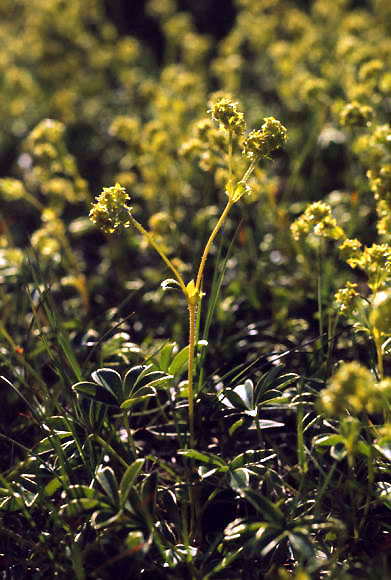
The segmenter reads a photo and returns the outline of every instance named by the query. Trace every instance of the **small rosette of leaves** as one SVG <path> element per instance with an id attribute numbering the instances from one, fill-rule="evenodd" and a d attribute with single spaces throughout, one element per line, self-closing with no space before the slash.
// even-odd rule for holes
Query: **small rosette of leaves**
<path id="1" fill-rule="evenodd" d="M 283 399 L 283 390 L 297 380 L 298 375 L 294 373 L 281 374 L 285 365 L 278 365 L 265 374 L 258 380 L 256 384 L 250 379 L 246 379 L 243 384 L 239 384 L 233 388 L 228 388 L 223 390 L 219 397 L 219 401 L 225 410 L 226 414 L 231 414 L 239 417 L 232 425 L 229 430 L 231 436 L 240 427 L 245 425 L 250 428 L 257 424 L 261 429 L 278 428 L 283 427 L 284 423 L 267 419 L 260 419 L 259 416 L 261 410 L 271 404 L 281 403 Z"/>
<path id="2" fill-rule="evenodd" d="M 156 387 L 164 387 L 172 378 L 172 376 L 160 371 L 156 371 L 152 370 L 152 365 L 136 365 L 127 371 L 123 378 L 116 370 L 108 368 L 99 369 L 91 374 L 93 381 L 82 381 L 74 384 L 72 388 L 78 393 L 97 402 L 114 407 L 119 407 L 124 410 L 128 410 L 147 399 L 156 395 Z"/>
<path id="3" fill-rule="evenodd" d="M 267 469 L 268 462 L 275 458 L 276 454 L 270 453 L 269 450 L 249 450 L 236 456 L 231 461 L 226 461 L 221 457 L 214 454 L 194 449 L 180 449 L 177 454 L 200 464 L 197 470 L 201 480 L 211 479 L 221 487 L 228 485 L 231 489 L 240 490 L 249 486 L 251 476 L 255 476 L 264 475 Z"/>
<path id="4" fill-rule="evenodd" d="M 120 522 L 126 522 L 127 526 L 134 529 L 142 528 L 147 529 L 144 520 L 144 512 L 143 503 L 151 491 L 148 485 L 148 477 L 143 480 L 140 486 L 137 482 L 140 478 L 145 459 L 138 459 L 129 465 L 119 483 L 112 468 L 108 466 L 99 465 L 96 470 L 93 487 L 79 484 L 68 486 L 66 501 L 60 508 L 61 515 L 66 518 L 74 518 L 84 514 L 91 513 L 90 523 L 96 529 L 103 529 Z"/>

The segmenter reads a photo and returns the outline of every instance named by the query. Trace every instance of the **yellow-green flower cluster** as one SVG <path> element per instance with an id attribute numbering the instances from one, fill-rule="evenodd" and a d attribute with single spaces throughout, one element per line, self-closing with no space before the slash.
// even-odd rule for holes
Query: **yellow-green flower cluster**
<path id="1" fill-rule="evenodd" d="M 287 129 L 278 120 L 272 117 L 265 118 L 260 130 L 254 130 L 249 133 L 243 144 L 243 154 L 249 159 L 253 159 L 259 157 L 270 157 L 271 153 L 283 146 L 287 139 Z"/>
<path id="2" fill-rule="evenodd" d="M 355 255 L 347 260 L 347 263 L 353 268 L 359 268 L 367 275 L 369 288 L 374 292 L 378 291 L 386 280 L 390 278 L 391 270 L 391 246 L 387 244 L 373 244 L 369 247 L 365 247 L 361 252 L 357 251 Z"/>
<path id="3" fill-rule="evenodd" d="M 319 398 L 320 406 L 326 415 L 333 417 L 342 417 L 347 411 L 357 414 L 362 412 L 366 412 L 371 414 L 382 411 L 384 407 L 386 399 L 390 401 L 391 393 L 391 380 L 377 382 L 369 370 L 357 362 L 343 363 L 330 380 L 327 387 L 321 392 Z"/>
<path id="4" fill-rule="evenodd" d="M 241 135 L 245 130 L 245 125 L 244 114 L 239 109 L 239 104 L 228 97 L 221 97 L 218 101 L 213 104 L 209 111 L 213 119 L 219 123 L 221 127 L 237 135 Z"/>
<path id="5" fill-rule="evenodd" d="M 320 237 L 338 240 L 345 237 L 342 228 L 339 227 L 335 219 L 332 215 L 331 207 L 327 204 L 323 202 L 314 202 L 307 207 L 303 214 L 296 219 L 291 226 L 291 232 L 294 239 L 298 241 L 302 238 L 307 236 L 312 233 Z"/>
<path id="6" fill-rule="evenodd" d="M 140 133 L 141 129 L 140 125 L 140 120 L 136 117 L 122 116 L 116 116 L 110 127 L 110 133 L 114 136 L 123 141 L 129 145 L 134 145 L 140 143 Z"/>
<path id="7" fill-rule="evenodd" d="M 127 205 L 127 202 L 130 198 L 124 187 L 118 183 L 113 186 L 104 188 L 100 195 L 96 199 L 95 203 L 93 204 L 89 214 L 91 221 L 106 233 L 111 233 L 129 227 L 130 223 L 129 217 L 132 208 Z"/>
<path id="8" fill-rule="evenodd" d="M 24 181 L 29 192 L 33 192 L 37 195 L 44 194 L 52 207 L 56 207 L 59 213 L 66 202 L 76 203 L 88 197 L 87 183 L 80 175 L 75 157 L 69 152 L 65 140 L 65 125 L 57 120 L 45 119 L 34 128 L 27 137 L 23 147 L 29 161 L 23 171 Z"/>
<path id="9" fill-rule="evenodd" d="M 382 235 L 390 234 L 391 230 L 391 205 L 385 200 L 378 200 L 376 209 L 378 216 L 377 229 L 379 234 Z"/>
<path id="10" fill-rule="evenodd" d="M 371 312 L 369 318 L 372 328 L 376 328 L 381 336 L 391 336 L 391 289 L 380 291 L 374 294 L 371 301 Z"/>
<path id="11" fill-rule="evenodd" d="M 347 104 L 342 110 L 340 114 L 340 121 L 342 125 L 356 127 L 365 127 L 372 120 L 374 111 L 372 107 L 362 104 L 355 100 L 352 102 Z"/>
<path id="12" fill-rule="evenodd" d="M 43 116 L 53 116 L 67 123 L 81 122 L 94 123 L 106 105 L 117 106 L 121 99 L 113 99 L 113 88 L 134 84 L 136 76 L 134 64 L 140 61 L 139 41 L 130 37 L 120 37 L 116 29 L 108 19 L 101 0 L 74 0 L 65 4 L 60 0 L 18 0 L 16 8 L 15 3 L 2 2 L 0 9 L 0 36 L 2 40 L 2 53 L 0 59 L 2 83 L 2 100 L 0 104 L 1 127 L 5 130 L 0 136 L 0 142 L 6 133 L 21 136 Z"/>
<path id="13" fill-rule="evenodd" d="M 261 129 L 241 134 L 242 129 L 236 133 L 230 128 L 234 125 L 245 128 L 245 117 L 237 108 L 237 104 L 231 97 L 217 93 L 211 97 L 209 112 L 214 120 L 219 122 L 218 129 L 210 119 L 200 119 L 193 126 L 194 137 L 182 144 L 180 154 L 189 159 L 197 159 L 200 168 L 204 171 L 214 171 L 214 179 L 218 187 L 225 187 L 228 197 L 235 202 L 244 196 L 255 195 L 254 185 L 255 181 L 259 184 L 264 176 L 261 170 L 257 168 L 255 162 L 262 157 L 268 157 L 270 153 L 286 142 L 287 136 L 286 128 L 277 120 L 271 117 L 265 119 Z M 227 131 L 230 144 L 227 151 Z M 221 164 L 221 158 L 227 159 L 227 163 Z"/>
<path id="14" fill-rule="evenodd" d="M 367 175 L 370 185 L 372 191 L 377 202 L 383 200 L 391 207 L 391 163 L 380 167 L 379 171 L 373 170 L 368 170 Z"/>
<path id="15" fill-rule="evenodd" d="M 20 248 L 10 247 L 5 237 L 0 235 L 0 282 L 3 283 L 7 278 L 12 277 L 16 275 L 20 269 L 23 263 L 24 257 L 24 253 Z"/>
<path id="16" fill-rule="evenodd" d="M 361 256 L 361 252 L 362 244 L 358 239 L 352 239 L 346 238 L 338 247 L 339 252 L 342 259 L 349 263 L 349 260 L 357 258 Z"/>
<path id="17" fill-rule="evenodd" d="M 31 132 L 28 139 L 28 143 L 34 152 L 34 147 L 44 144 L 51 143 L 49 144 L 57 145 L 62 142 L 64 136 L 65 130 L 65 126 L 62 122 L 51 119 L 45 119 L 36 126 Z"/>
<path id="18" fill-rule="evenodd" d="M 212 120 L 213 119 L 203 118 L 193 124 L 193 137 L 183 143 L 179 150 L 180 156 L 190 159 L 198 159 L 199 167 L 204 171 L 217 170 L 221 165 L 221 157 L 225 154 L 227 145 L 226 133 L 224 127 L 216 127 Z M 235 157 L 235 165 L 237 160 Z"/>
<path id="19" fill-rule="evenodd" d="M 42 214 L 42 219 L 43 225 L 32 234 L 31 241 L 32 246 L 45 258 L 59 259 L 59 253 L 63 244 L 65 233 L 65 227 L 62 221 L 59 219 L 54 211 L 50 209 L 45 209 Z"/>
<path id="20" fill-rule="evenodd" d="M 381 446 L 385 444 L 388 448 L 391 442 L 391 425 L 390 423 L 386 423 L 377 429 L 377 431 L 376 444 Z M 388 378 L 383 381 L 387 385 L 386 387 L 390 388 L 391 386 L 391 379 Z"/>
<path id="21" fill-rule="evenodd" d="M 7 200 L 11 201 L 23 199 L 26 195 L 26 191 L 23 182 L 17 179 L 11 178 L 0 178 L 0 194 Z"/>
<path id="22" fill-rule="evenodd" d="M 360 296 L 358 290 L 358 284 L 349 282 L 347 282 L 346 286 L 337 291 L 335 295 L 335 300 L 338 306 L 340 312 L 345 315 L 353 312 L 355 305 L 356 299 Z"/>

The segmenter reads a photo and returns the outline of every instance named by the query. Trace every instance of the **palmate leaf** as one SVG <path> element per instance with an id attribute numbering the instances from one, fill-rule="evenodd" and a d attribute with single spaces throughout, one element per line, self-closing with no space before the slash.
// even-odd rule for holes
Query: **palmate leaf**
<path id="1" fill-rule="evenodd" d="M 138 365 L 132 368 L 125 374 L 123 382 L 124 386 L 124 401 L 135 396 L 142 396 L 151 392 L 149 389 L 142 390 L 143 387 L 151 387 L 163 385 L 173 377 L 162 371 L 158 371 L 152 370 L 154 365 Z"/>
<path id="2" fill-rule="evenodd" d="M 163 346 L 160 350 L 158 354 L 158 359 L 156 363 L 157 368 L 161 371 L 169 373 L 169 367 L 173 352 L 173 351 L 176 346 L 176 342 L 169 342 Z"/>
<path id="3" fill-rule="evenodd" d="M 163 372 L 152 370 L 153 365 L 136 365 L 128 370 L 122 380 L 120 373 L 113 369 L 107 368 L 98 369 L 91 374 L 93 381 L 81 381 L 73 385 L 72 389 L 97 404 L 101 404 L 125 409 L 130 409 L 135 405 L 146 400 L 149 397 L 156 395 L 155 387 L 164 386 L 173 377 Z M 104 411 L 98 407 L 90 410 L 94 413 L 89 419 L 100 424 L 104 419 Z"/>
<path id="4" fill-rule="evenodd" d="M 64 445 L 67 441 L 69 443 L 73 437 L 71 432 L 64 431 L 66 432 L 58 432 L 48 437 L 43 439 L 35 446 L 34 451 L 35 454 L 40 455 L 51 451 L 55 448 L 54 443 L 55 443 L 54 439 L 56 438 L 59 445 L 61 445 L 64 449 Z"/>
<path id="5" fill-rule="evenodd" d="M 151 390 L 151 392 L 147 394 L 140 396 L 136 396 L 132 398 L 128 399 L 121 404 L 120 407 L 123 410 L 129 410 L 133 408 L 135 406 L 143 402 L 152 397 L 156 395 L 155 391 Z"/>
<path id="6" fill-rule="evenodd" d="M 236 490 L 240 490 L 244 488 L 248 487 L 250 479 L 250 471 L 245 468 L 237 468 L 229 471 L 229 484 L 232 489 Z"/>
<path id="7" fill-rule="evenodd" d="M 252 411 L 255 409 L 254 402 L 254 387 L 253 382 L 249 379 L 247 379 L 244 384 L 241 384 L 232 389 L 226 389 L 223 394 L 223 397 L 220 399 L 222 404 L 228 407 L 236 409 L 243 411 Z"/>
<path id="8" fill-rule="evenodd" d="M 201 452 L 194 449 L 179 449 L 178 454 L 186 457 L 200 462 L 207 465 L 211 465 L 216 466 L 222 468 L 228 469 L 227 463 L 220 457 L 211 453 Z"/>
<path id="9" fill-rule="evenodd" d="M 277 526 L 284 526 L 285 522 L 285 517 L 279 506 L 270 501 L 270 500 L 261 494 L 251 489 L 244 489 L 241 494 L 255 509 L 264 519 Z"/>
<path id="10" fill-rule="evenodd" d="M 114 507 L 119 507 L 120 503 L 120 499 L 118 489 L 118 484 L 113 470 L 108 466 L 104 466 L 100 465 L 97 469 L 95 475 L 97 481 L 100 485 L 104 491 L 110 503 Z"/>
<path id="11" fill-rule="evenodd" d="M 238 469 L 239 467 L 243 467 L 251 465 L 258 465 L 265 462 L 275 458 L 276 454 L 274 453 L 266 455 L 264 451 L 256 450 L 249 450 L 245 452 L 240 454 L 233 459 L 229 464 L 230 469 Z"/>
<path id="12" fill-rule="evenodd" d="M 136 459 L 133 463 L 129 465 L 124 474 L 121 480 L 120 485 L 120 501 L 122 507 L 127 500 L 131 489 L 133 487 L 136 480 L 140 472 L 144 465 L 145 459 Z"/>
<path id="13" fill-rule="evenodd" d="M 60 511 L 60 515 L 67 517 L 74 517 L 79 515 L 85 512 L 91 512 L 100 506 L 103 507 L 101 499 L 96 499 L 92 498 L 82 497 L 83 498 L 72 499 L 67 503 L 61 506 Z"/>
<path id="14" fill-rule="evenodd" d="M 299 378 L 299 375 L 292 373 L 288 373 L 284 375 L 277 376 L 285 366 L 279 365 L 273 368 L 260 379 L 255 386 L 251 379 L 246 379 L 244 383 L 240 384 L 233 388 L 228 388 L 223 391 L 219 398 L 221 403 L 225 406 L 239 411 L 256 414 L 259 407 L 270 403 L 275 399 L 282 396 L 281 390 Z"/>
<path id="15" fill-rule="evenodd" d="M 86 381 L 82 381 L 73 385 L 72 389 L 88 398 L 89 398 L 98 403 L 102 403 L 109 406 L 118 406 L 118 402 L 114 395 L 108 390 L 103 386 L 99 385 L 99 384 Z"/>
<path id="16" fill-rule="evenodd" d="M 288 530 L 287 535 L 288 539 L 294 551 L 299 554 L 302 558 L 311 559 L 314 555 L 314 548 L 307 534 L 298 531 L 294 531 L 290 532 Z"/>
<path id="17" fill-rule="evenodd" d="M 123 400 L 123 389 L 121 376 L 116 370 L 108 368 L 102 368 L 93 372 L 91 376 L 94 382 L 103 387 L 110 393 L 113 395 L 114 399 L 119 402 Z"/>
<path id="18" fill-rule="evenodd" d="M 259 403 L 269 399 L 268 393 L 273 390 L 277 390 L 281 396 L 281 391 L 286 387 L 299 378 L 299 375 L 295 373 L 289 373 L 281 374 L 285 367 L 285 365 L 281 364 L 274 367 L 260 378 L 255 387 L 256 399 L 257 403 Z"/>

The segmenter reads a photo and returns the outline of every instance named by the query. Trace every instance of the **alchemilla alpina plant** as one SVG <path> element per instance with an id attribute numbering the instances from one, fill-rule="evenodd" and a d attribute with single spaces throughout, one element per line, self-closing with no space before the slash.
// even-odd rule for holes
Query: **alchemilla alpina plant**
<path id="1" fill-rule="evenodd" d="M 194 361 L 196 338 L 196 317 L 201 305 L 203 294 L 203 280 L 205 267 L 210 249 L 216 236 L 221 229 L 231 208 L 249 191 L 248 180 L 252 173 L 257 162 L 264 158 L 268 158 L 276 150 L 283 146 L 287 139 L 287 130 L 279 121 L 271 117 L 265 119 L 261 128 L 245 134 L 245 116 L 239 109 L 239 105 L 228 97 L 222 97 L 208 109 L 211 116 L 225 133 L 226 145 L 226 154 L 225 161 L 228 171 L 225 193 L 228 199 L 224 208 L 204 247 L 195 278 L 186 282 L 175 265 L 173 259 L 167 256 L 162 245 L 158 243 L 152 232 L 145 229 L 132 213 L 132 208 L 126 203 L 131 199 L 124 188 L 119 184 L 103 189 L 90 210 L 90 219 L 107 234 L 126 229 L 131 226 L 144 236 L 160 256 L 174 276 L 174 281 L 180 288 L 186 300 L 189 318 L 188 323 L 188 360 L 187 385 L 189 436 L 189 446 L 192 450 L 196 445 L 195 419 L 194 372 Z M 233 137 L 239 137 L 243 155 L 251 161 L 239 181 L 233 178 Z M 194 534 L 195 527 L 196 508 L 193 497 L 191 498 L 192 512 L 191 529 Z"/>
<path id="2" fill-rule="evenodd" d="M 0 579 L 152 580 L 287 580 L 345 580 L 390 577 L 391 341 L 391 143 L 390 116 L 391 6 L 389 0 L 293 2 L 289 0 L 235 0 L 222 8 L 218 2 L 63 0 L 1 0 L 0 5 L 0 383 Z"/>

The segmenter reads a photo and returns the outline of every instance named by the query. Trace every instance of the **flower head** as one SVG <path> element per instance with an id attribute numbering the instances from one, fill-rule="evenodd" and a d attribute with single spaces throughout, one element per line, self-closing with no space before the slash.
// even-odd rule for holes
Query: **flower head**
<path id="1" fill-rule="evenodd" d="M 355 299 L 359 297 L 358 286 L 356 283 L 347 282 L 346 286 L 337 291 L 335 295 L 335 300 L 338 306 L 339 311 L 343 314 L 346 314 L 352 312 L 354 308 Z"/>
<path id="2" fill-rule="evenodd" d="M 389 279 L 391 275 L 391 246 L 388 244 L 372 244 L 372 246 L 363 248 L 363 251 L 352 257 L 346 260 L 350 267 L 355 268 L 357 267 L 367 274 L 368 278 L 368 285 L 373 292 L 377 292 L 388 278 Z"/>
<path id="3" fill-rule="evenodd" d="M 18 200 L 23 198 L 26 194 L 25 188 L 23 184 L 20 180 L 12 178 L 0 178 L 0 192 L 4 197 L 5 199 L 10 200 Z"/>
<path id="4" fill-rule="evenodd" d="M 271 153 L 281 147 L 287 140 L 287 129 L 278 120 L 272 117 L 265 118 L 261 129 L 251 131 L 248 135 L 243 146 L 243 153 L 247 158 L 252 159 L 256 157 L 269 157 Z"/>
<path id="5" fill-rule="evenodd" d="M 371 413 L 376 412 L 382 402 L 378 394 L 377 386 L 374 377 L 368 369 L 356 362 L 350 362 L 342 365 L 332 377 L 327 387 L 320 394 L 320 404 L 323 410 L 327 415 L 335 417 L 341 416 L 345 414 L 346 410 L 357 413 L 364 411 Z"/>
<path id="6" fill-rule="evenodd" d="M 357 101 L 352 102 L 347 104 L 342 110 L 340 114 L 340 121 L 342 125 L 346 126 L 359 127 L 363 127 L 367 125 L 371 120 L 373 116 L 373 109 L 369 106 L 361 104 Z"/>
<path id="7" fill-rule="evenodd" d="M 129 227 L 130 223 L 129 217 L 132 208 L 125 204 L 130 198 L 124 187 L 118 183 L 113 186 L 103 189 L 100 195 L 96 198 L 96 202 L 92 205 L 89 216 L 91 220 L 95 224 L 106 233 L 112 233 L 123 228 Z"/>
<path id="8" fill-rule="evenodd" d="M 352 239 L 346 238 L 338 247 L 339 253 L 340 251 L 341 258 L 347 261 L 353 258 L 357 258 L 361 255 L 361 251 L 362 243 L 357 239 Z"/>
<path id="9" fill-rule="evenodd" d="M 291 232 L 294 239 L 297 240 L 311 233 L 313 233 L 320 237 L 338 240 L 344 237 L 343 230 L 338 226 L 336 221 L 332 214 L 331 207 L 327 204 L 323 202 L 314 202 L 308 206 L 303 214 L 297 218 L 291 226 Z"/>
<path id="10" fill-rule="evenodd" d="M 245 124 L 244 115 L 238 108 L 238 103 L 233 101 L 228 97 L 221 97 L 218 101 L 214 103 L 208 111 L 215 121 L 219 122 L 220 126 L 240 136 L 245 130 Z"/>

